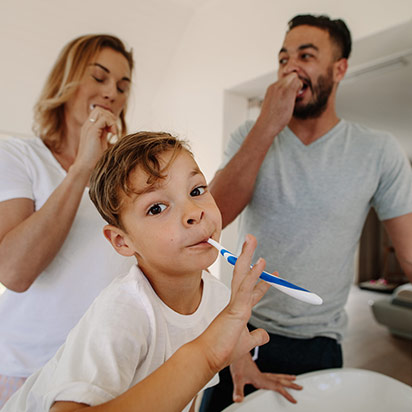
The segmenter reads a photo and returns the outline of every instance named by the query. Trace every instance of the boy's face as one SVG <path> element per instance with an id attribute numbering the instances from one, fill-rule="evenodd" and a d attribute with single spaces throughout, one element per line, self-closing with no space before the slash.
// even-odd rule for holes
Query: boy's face
<path id="1" fill-rule="evenodd" d="M 191 155 L 183 149 L 166 171 L 166 178 L 158 181 L 148 190 L 147 175 L 139 167 L 133 171 L 130 177 L 130 183 L 136 192 L 148 191 L 141 194 L 131 196 L 126 198 L 121 213 L 121 220 L 126 232 L 119 230 L 117 239 L 110 239 L 119 253 L 130 256 L 134 254 L 137 258 L 139 266 L 147 276 L 176 275 L 182 276 L 201 271 L 211 265 L 217 257 L 217 251 L 205 241 L 210 237 L 218 241 L 221 231 L 221 215 L 212 196 L 208 190 L 205 179 Z M 160 154 L 159 159 L 161 166 L 165 165 L 171 156 L 171 151 Z"/>

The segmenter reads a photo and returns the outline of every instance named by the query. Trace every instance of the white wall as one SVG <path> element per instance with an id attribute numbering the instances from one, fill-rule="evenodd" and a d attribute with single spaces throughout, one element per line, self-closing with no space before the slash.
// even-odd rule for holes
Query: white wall
<path id="1" fill-rule="evenodd" d="M 50 69 L 63 45 L 77 36 L 88 33 L 110 33 L 118 36 L 134 51 L 136 66 L 130 109 L 127 118 L 131 129 L 148 127 L 146 122 L 150 105 L 148 103 L 159 84 L 159 79 L 166 69 L 193 12 L 191 3 L 201 3 L 206 0 L 74 0 L 68 1 L 54 0 L 0 0 L 0 15 L 2 19 L 0 29 L 0 94 L 0 131 L 8 131 L 31 135 L 32 117 L 32 109 Z"/>
<path id="2" fill-rule="evenodd" d="M 273 70 L 288 20 L 298 13 L 324 13 L 336 18 L 343 18 L 350 28 L 354 39 L 366 36 L 410 19 L 412 15 L 410 0 L 381 0 L 372 4 L 367 0 L 348 0 L 344 2 L 332 2 L 328 0 L 317 0 L 286 2 L 267 0 L 215 0 L 208 2 L 197 11 L 186 31 L 164 78 L 162 85 L 154 101 L 151 123 L 153 127 L 168 128 L 176 131 L 193 142 L 192 146 L 200 164 L 208 178 L 212 177 L 221 160 L 223 123 L 223 102 L 224 90 Z"/>

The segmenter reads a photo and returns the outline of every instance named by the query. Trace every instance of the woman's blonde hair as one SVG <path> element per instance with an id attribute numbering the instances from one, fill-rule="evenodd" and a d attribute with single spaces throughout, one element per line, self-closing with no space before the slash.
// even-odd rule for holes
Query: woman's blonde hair
<path id="1" fill-rule="evenodd" d="M 106 34 L 92 34 L 78 37 L 67 44 L 60 53 L 48 77 L 37 102 L 34 107 L 34 119 L 33 130 L 36 135 L 40 137 L 49 148 L 53 150 L 58 150 L 65 130 L 64 111 L 64 105 L 75 92 L 86 69 L 91 60 L 104 48 L 110 48 L 120 53 L 127 59 L 131 73 L 133 69 L 133 60 L 132 51 L 127 51 L 122 41 L 118 38 L 114 36 Z M 125 120 L 126 104 L 119 116 L 120 124 L 119 135 L 127 134 L 127 129 Z"/>

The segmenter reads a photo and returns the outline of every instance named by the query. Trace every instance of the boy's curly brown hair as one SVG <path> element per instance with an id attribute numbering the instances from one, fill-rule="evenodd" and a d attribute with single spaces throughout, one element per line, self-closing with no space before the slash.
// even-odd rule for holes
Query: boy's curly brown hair
<path id="1" fill-rule="evenodd" d="M 89 195 L 101 215 L 108 223 L 124 230 L 120 217 L 120 213 L 124 196 L 130 196 L 134 191 L 129 181 L 130 175 L 137 167 L 141 167 L 143 172 L 148 175 L 147 183 L 152 186 L 160 179 L 165 177 L 164 173 L 179 153 L 183 150 L 192 155 L 187 143 L 166 132 L 138 132 L 124 137 L 106 151 L 98 162 L 90 178 L 90 184 Z M 161 167 L 158 156 L 169 151 L 173 153 L 167 165 Z"/>

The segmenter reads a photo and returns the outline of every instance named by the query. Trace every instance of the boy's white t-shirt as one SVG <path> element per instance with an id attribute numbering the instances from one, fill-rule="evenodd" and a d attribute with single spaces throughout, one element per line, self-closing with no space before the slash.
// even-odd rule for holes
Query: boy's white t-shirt
<path id="1" fill-rule="evenodd" d="M 66 342 L 46 365 L 30 377 L 23 386 L 6 404 L 2 412 L 34 412 L 47 411 L 56 400 L 73 401 L 94 406 L 108 401 L 118 396 L 150 374 L 167 360 L 179 347 L 199 336 L 229 301 L 230 291 L 218 280 L 206 271 L 202 273 L 203 291 L 201 302 L 197 310 L 192 315 L 182 315 L 167 307 L 156 294 L 146 278 L 137 266 L 133 266 L 127 275 L 116 278 L 99 296 L 69 335 Z M 209 386 L 217 383 L 217 376 L 213 379 Z M 158 396 L 164 396 L 160 387 Z M 184 410 L 189 410 L 190 404 Z"/>
<path id="2" fill-rule="evenodd" d="M 0 297 L 0 375 L 19 377 L 27 377 L 44 365 L 64 342 L 69 332 L 76 324 L 96 297 L 120 273 L 126 273 L 134 263 L 134 259 L 120 256 L 103 236 L 102 230 L 106 223 L 101 217 L 90 199 L 86 187 L 71 228 L 59 252 L 26 292 L 20 294 L 7 289 Z M 21 198 L 33 199 L 35 211 L 40 209 L 67 174 L 40 138 L 1 138 L 0 143 L 0 201 Z M 50 227 L 59 223 L 50 220 Z M 48 236 L 47 229 L 42 235 Z"/>

